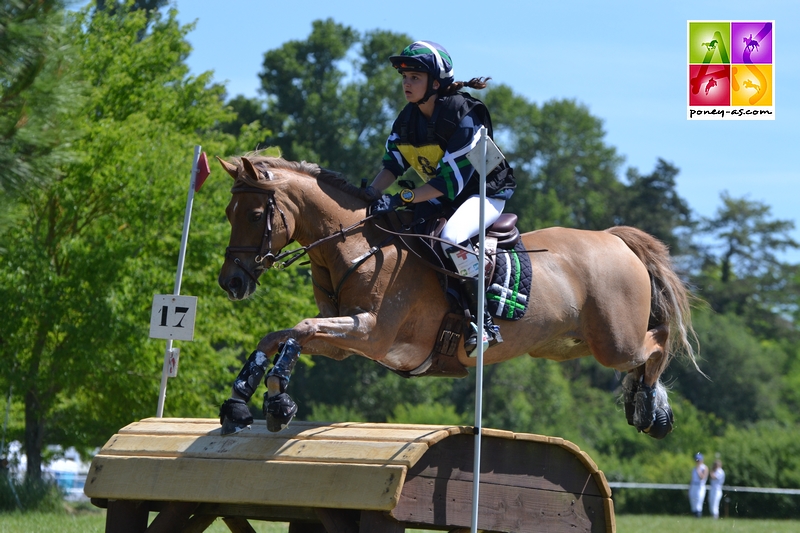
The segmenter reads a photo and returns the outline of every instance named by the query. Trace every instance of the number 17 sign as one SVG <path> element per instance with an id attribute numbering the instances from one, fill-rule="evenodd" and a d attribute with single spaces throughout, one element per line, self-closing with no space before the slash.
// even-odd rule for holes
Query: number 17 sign
<path id="1" fill-rule="evenodd" d="M 193 341 L 197 297 L 193 296 L 165 295 L 154 295 L 151 314 L 150 331 L 150 338 Z"/>

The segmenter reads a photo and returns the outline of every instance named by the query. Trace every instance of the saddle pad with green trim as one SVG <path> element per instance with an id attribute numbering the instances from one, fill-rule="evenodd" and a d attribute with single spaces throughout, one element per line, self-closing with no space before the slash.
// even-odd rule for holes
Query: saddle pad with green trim
<path id="1" fill-rule="evenodd" d="M 512 250 L 497 249 L 495 269 L 491 284 L 486 293 L 486 302 L 487 310 L 495 317 L 508 320 L 517 320 L 523 317 L 527 309 L 531 290 L 532 274 L 530 256 L 525 250 L 523 243 L 519 241 Z"/>

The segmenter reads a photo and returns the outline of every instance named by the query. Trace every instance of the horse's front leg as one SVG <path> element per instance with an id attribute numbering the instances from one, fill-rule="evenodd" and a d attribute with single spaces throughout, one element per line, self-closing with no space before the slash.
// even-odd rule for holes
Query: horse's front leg
<path id="1" fill-rule="evenodd" d="M 358 352 L 364 353 L 370 340 L 369 336 L 375 325 L 375 316 L 369 313 L 363 312 L 350 316 L 342 317 L 305 319 L 293 328 L 270 333 L 259 342 L 258 349 L 253 352 L 234 382 L 230 398 L 224 402 L 220 410 L 220 420 L 223 434 L 235 433 L 251 425 L 253 420 L 247 405 L 265 374 L 267 387 L 263 408 L 269 430 L 275 432 L 285 428 L 297 412 L 297 406 L 285 391 L 302 346 L 306 346 L 314 353 L 340 359 L 349 353 Z M 273 368 L 266 374 L 269 361 L 267 354 L 277 352 Z"/>

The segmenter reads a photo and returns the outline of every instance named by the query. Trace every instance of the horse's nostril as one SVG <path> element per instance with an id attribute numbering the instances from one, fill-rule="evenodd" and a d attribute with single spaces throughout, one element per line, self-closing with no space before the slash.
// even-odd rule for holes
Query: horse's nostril
<path id="1" fill-rule="evenodd" d="M 228 282 L 228 288 L 233 291 L 236 291 L 242 287 L 242 279 L 238 276 L 233 276 Z"/>

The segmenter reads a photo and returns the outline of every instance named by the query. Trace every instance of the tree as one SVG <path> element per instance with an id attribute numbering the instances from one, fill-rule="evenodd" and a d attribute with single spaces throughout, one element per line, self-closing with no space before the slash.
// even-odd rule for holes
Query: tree
<path id="1" fill-rule="evenodd" d="M 185 63 L 190 48 L 184 37 L 191 27 L 179 27 L 173 11 L 166 18 L 156 13 L 146 34 L 147 18 L 142 11 L 89 14 L 88 8 L 70 20 L 69 32 L 79 45 L 78 74 L 88 88 L 85 103 L 72 119 L 79 121 L 83 134 L 74 147 L 84 157 L 61 166 L 56 180 L 28 192 L 21 207 L 25 211 L 2 241 L 7 250 L 0 265 L 0 313 L 8 319 L 0 323 L 2 385 L 14 384 L 15 405 L 24 406 L 24 420 L 15 415 L 11 434 L 23 436 L 30 478 L 39 477 L 43 449 L 50 443 L 96 447 L 123 424 L 154 413 L 163 351 L 146 338 L 151 294 L 171 291 L 193 144 L 205 137 L 205 146 L 223 153 L 240 149 L 230 137 L 209 132 L 216 123 L 229 118 L 221 102 L 222 87 L 209 86 L 210 72 L 192 78 Z M 192 268 L 192 261 L 224 248 L 224 205 L 228 197 L 228 182 L 213 183 L 194 223 L 208 232 L 187 260 L 186 285 L 197 294 L 210 294 L 202 303 L 204 338 L 184 350 L 182 377 L 171 382 L 170 402 L 175 413 L 214 413 L 232 370 L 241 354 L 238 338 L 254 346 L 255 328 L 234 334 L 220 332 L 233 329 L 230 305 L 215 284 L 215 262 L 208 260 Z"/>
<path id="2" fill-rule="evenodd" d="M 782 371 L 787 361 L 786 354 L 773 343 L 759 340 L 750 333 L 741 318 L 732 314 L 722 315 L 707 309 L 694 311 L 693 318 L 699 341 L 699 365 L 705 375 L 698 373 L 692 364 L 686 361 L 674 361 L 667 370 L 664 380 L 668 383 L 674 382 L 674 388 L 702 411 L 715 414 L 718 418 L 728 423 L 748 423 L 764 419 L 784 419 L 789 415 L 783 408 L 780 400 Z"/>
<path id="3" fill-rule="evenodd" d="M 676 234 L 678 227 L 687 229 L 693 226 L 691 211 L 686 201 L 677 194 L 675 179 L 679 172 L 678 168 L 659 158 L 653 173 L 642 176 L 636 168 L 629 168 L 627 172 L 627 184 L 617 203 L 616 224 L 634 226 L 653 235 L 667 244 L 670 248 L 673 255 L 679 255 L 687 251 L 683 243 L 688 236 Z"/>
<path id="4" fill-rule="evenodd" d="M 698 230 L 702 263 L 699 271 L 694 280 L 698 287 L 700 296 L 709 302 L 714 310 L 721 313 L 732 313 L 744 317 L 747 324 L 761 338 L 774 338 L 797 335 L 797 325 L 791 321 L 792 314 L 797 312 L 800 287 L 797 283 L 797 266 L 788 264 L 779 259 L 779 253 L 800 248 L 800 244 L 791 237 L 790 233 L 795 224 L 789 220 L 775 220 L 770 217 L 770 206 L 743 198 L 737 199 L 724 192 L 721 197 L 723 203 L 714 218 L 703 220 Z"/>
<path id="5" fill-rule="evenodd" d="M 261 74 L 262 92 L 267 96 L 267 108 L 262 125 L 275 133 L 266 140 L 266 144 L 279 146 L 285 158 L 298 160 L 305 159 L 349 176 L 353 179 L 372 178 L 380 167 L 381 149 L 397 112 L 404 102 L 398 76 L 387 60 L 389 56 L 396 53 L 411 40 L 406 36 L 383 31 L 368 32 L 362 37 L 353 29 L 328 19 L 314 22 L 311 35 L 304 41 L 289 41 L 280 48 L 266 52 Z M 352 57 L 349 66 L 345 61 Z"/>
<path id="6" fill-rule="evenodd" d="M 76 134 L 75 125 L 69 123 L 70 112 L 80 105 L 79 86 L 74 77 L 74 54 L 65 35 L 63 23 L 63 1 L 49 0 L 37 2 L 15 0 L 5 2 L 0 13 L 0 235 L 4 232 L 19 213 L 16 201 L 28 190 L 50 182 L 58 176 L 60 165 L 74 156 L 70 143 Z"/>
<path id="7" fill-rule="evenodd" d="M 614 148 L 605 144 L 601 120 L 591 115 L 586 107 L 571 100 L 552 100 L 539 107 L 514 94 L 508 87 L 500 86 L 487 92 L 485 101 L 491 110 L 498 143 L 513 167 L 517 181 L 517 188 L 507 207 L 508 211 L 514 212 L 520 216 L 520 227 L 526 231 L 556 225 L 586 229 L 603 229 L 614 224 L 614 207 L 623 187 L 615 175 L 622 160 Z"/>

